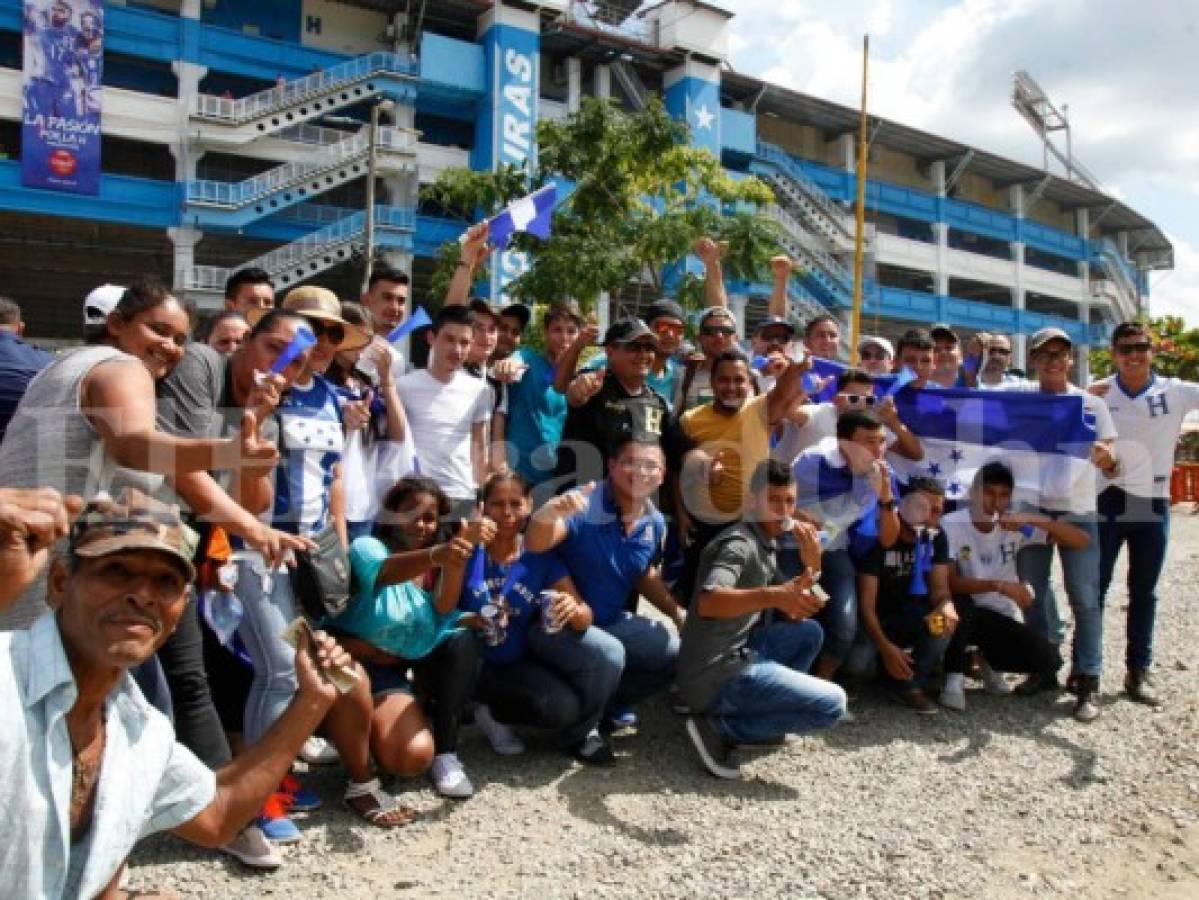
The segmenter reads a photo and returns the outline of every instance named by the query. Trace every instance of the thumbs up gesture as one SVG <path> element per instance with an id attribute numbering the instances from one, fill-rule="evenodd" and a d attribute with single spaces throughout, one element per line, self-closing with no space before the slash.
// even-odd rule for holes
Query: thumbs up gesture
<path id="1" fill-rule="evenodd" d="M 474 545 L 482 544 L 487 545 L 494 539 L 497 527 L 494 521 L 484 515 L 482 503 L 478 503 L 470 521 L 461 520 L 459 524 L 459 535 Z"/>

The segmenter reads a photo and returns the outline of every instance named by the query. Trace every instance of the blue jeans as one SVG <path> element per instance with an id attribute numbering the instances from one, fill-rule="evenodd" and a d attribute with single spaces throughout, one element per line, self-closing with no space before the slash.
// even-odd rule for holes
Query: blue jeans
<path id="1" fill-rule="evenodd" d="M 660 622 L 626 612 L 617 619 L 600 627 L 623 645 L 625 660 L 623 672 L 613 700 L 614 705 L 632 705 L 667 688 L 673 683 L 679 647 L 678 637 Z"/>
<path id="2" fill-rule="evenodd" d="M 1157 603 L 1156 586 L 1164 564 L 1168 542 L 1170 521 L 1168 503 L 1164 498 L 1141 498 L 1126 494 L 1121 489 L 1112 487 L 1101 493 L 1098 499 L 1100 519 L 1099 524 L 1101 558 L 1100 571 L 1099 604 L 1103 610 L 1120 548 L 1126 544 L 1128 549 L 1128 565 L 1127 582 L 1128 596 L 1126 665 L 1129 670 L 1146 670 L 1151 666 L 1153 637 Z"/>
<path id="3" fill-rule="evenodd" d="M 1100 604 L 1100 549 L 1098 525 L 1094 514 L 1078 515 L 1042 510 L 1046 514 L 1069 522 L 1086 532 L 1090 543 L 1083 549 L 1074 549 L 1058 546 L 1058 553 L 1061 560 L 1066 591 L 1074 617 L 1073 664 L 1075 674 L 1099 678 L 1102 668 L 1102 614 Z M 1035 595 L 1034 605 L 1025 613 L 1026 623 L 1051 643 L 1060 644 L 1064 635 L 1055 597 L 1050 589 L 1050 576 L 1053 553 L 1053 545 L 1033 545 L 1020 550 L 1017 559 L 1018 576 L 1031 584 Z"/>
<path id="4" fill-rule="evenodd" d="M 537 694 L 557 693 L 562 695 L 558 702 L 547 705 L 559 709 L 559 716 L 545 715 L 546 721 L 553 720 L 558 729 L 556 738 L 559 745 L 568 748 L 579 744 L 598 724 L 603 713 L 619 686 L 625 663 L 625 649 L 620 641 L 600 628 L 592 627 L 581 633 L 567 628 L 549 635 L 538 625 L 530 626 L 527 659 L 521 662 L 532 663 L 556 676 L 554 685 L 547 683 L 537 688 Z"/>
<path id="5" fill-rule="evenodd" d="M 237 630 L 253 663 L 254 674 L 244 711 L 244 738 L 247 744 L 256 742 L 285 711 L 297 689 L 294 661 L 295 651 L 279 637 L 298 614 L 288 574 L 284 572 L 271 572 L 272 587 L 269 594 L 263 592 L 262 579 L 268 568 L 256 553 L 253 558 L 237 559 L 238 577 L 235 592 L 242 602 L 245 612 Z"/>
<path id="6" fill-rule="evenodd" d="M 755 628 L 748 641 L 753 661 L 739 673 L 721 684 L 704 710 L 724 737 L 733 742 L 749 744 L 767 742 L 788 734 L 802 734 L 830 727 L 844 715 L 847 701 L 844 691 L 837 685 L 806 674 L 821 648 L 824 632 L 815 620 L 781 621 Z"/>
<path id="7" fill-rule="evenodd" d="M 830 598 L 816 618 L 824 629 L 823 655 L 839 663 L 843 661 L 853 645 L 858 625 L 858 610 L 856 588 L 856 568 L 848 550 L 837 550 L 823 552 L 820 585 Z"/>
<path id="8" fill-rule="evenodd" d="M 350 543 L 359 537 L 372 535 L 374 526 L 374 520 L 367 520 L 358 522 L 347 522 L 347 536 Z"/>
<path id="9" fill-rule="evenodd" d="M 897 681 L 885 669 L 880 660 L 879 668 L 888 680 L 900 690 L 927 689 L 951 641 L 951 635 L 935 636 L 929 632 L 926 617 L 926 608 L 910 606 L 881 620 L 879 624 L 889 641 L 899 647 L 911 651 L 913 676 L 906 681 Z"/>

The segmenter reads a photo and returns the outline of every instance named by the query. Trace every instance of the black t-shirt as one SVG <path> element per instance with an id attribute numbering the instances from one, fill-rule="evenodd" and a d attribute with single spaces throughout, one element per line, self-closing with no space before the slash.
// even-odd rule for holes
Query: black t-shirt
<path id="1" fill-rule="evenodd" d="M 924 612 L 928 609 L 931 574 L 925 573 L 925 591 L 916 595 L 911 591 L 916 557 L 916 541 L 906 541 L 902 536 L 889 549 L 883 549 L 877 542 L 858 565 L 859 573 L 878 577 L 878 589 L 876 601 L 876 612 L 880 620 L 914 608 Z M 949 560 L 947 539 L 943 531 L 938 530 L 932 538 L 932 565 L 948 564 Z"/>
<path id="2" fill-rule="evenodd" d="M 626 436 L 643 443 L 656 443 L 668 452 L 676 429 L 671 420 L 669 405 L 663 397 L 647 384 L 639 394 L 631 395 L 614 375 L 608 374 L 598 392 L 582 407 L 572 407 L 568 411 L 559 448 L 555 474 L 558 479 L 572 477 L 577 484 L 604 480 L 606 469 L 605 459 Z"/>

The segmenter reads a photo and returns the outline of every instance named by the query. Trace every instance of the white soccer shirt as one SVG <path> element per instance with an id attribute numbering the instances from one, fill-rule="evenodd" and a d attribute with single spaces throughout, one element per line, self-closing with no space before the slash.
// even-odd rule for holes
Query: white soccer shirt
<path id="1" fill-rule="evenodd" d="M 1117 486 L 1138 497 L 1168 497 L 1171 472 L 1174 464 L 1174 452 L 1184 417 L 1190 412 L 1199 408 L 1199 384 L 1175 378 L 1154 375 L 1147 386 L 1134 395 L 1127 392 L 1116 375 L 1097 382 L 1111 386 L 1104 398 L 1119 436 L 1115 445 L 1120 467 L 1115 480 L 1101 475 L 1098 486 L 1100 491 L 1110 486 Z"/>
<path id="2" fill-rule="evenodd" d="M 1043 530 L 1034 528 L 1031 537 L 1019 531 L 1006 531 L 997 525 L 993 526 L 990 532 L 983 532 L 974 525 L 969 508 L 962 508 L 946 515 L 941 519 L 941 526 L 947 538 L 949 558 L 955 562 L 959 574 L 966 578 L 1007 582 L 1019 581 L 1016 564 L 1016 555 L 1021 548 L 1030 544 L 1044 543 L 1047 536 Z M 1019 621 L 1023 620 L 1020 608 L 1013 600 L 996 591 L 971 595 L 979 608 L 986 608 Z"/>

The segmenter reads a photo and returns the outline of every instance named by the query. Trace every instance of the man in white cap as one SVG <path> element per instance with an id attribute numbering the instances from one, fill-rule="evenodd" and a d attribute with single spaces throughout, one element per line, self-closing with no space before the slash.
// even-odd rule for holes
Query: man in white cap
<path id="1" fill-rule="evenodd" d="M 85 344 L 101 344 L 107 337 L 107 320 L 109 315 L 118 304 L 125 291 L 125 287 L 112 284 L 104 284 L 92 290 L 85 298 L 83 305 L 83 337 Z"/>
<path id="2" fill-rule="evenodd" d="M 893 367 L 894 347 L 886 337 L 867 335 L 861 338 L 858 345 L 859 359 L 859 368 L 872 376 L 886 375 L 891 373 Z"/>

